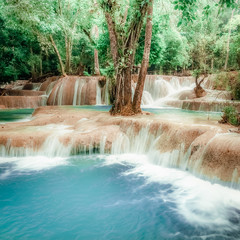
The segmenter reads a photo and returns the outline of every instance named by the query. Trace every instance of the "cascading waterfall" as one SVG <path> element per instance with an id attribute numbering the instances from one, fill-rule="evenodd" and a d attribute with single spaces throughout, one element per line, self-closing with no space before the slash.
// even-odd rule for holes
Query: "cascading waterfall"
<path id="1" fill-rule="evenodd" d="M 96 86 L 96 105 L 101 105 L 102 104 L 101 89 L 97 81 Z"/>
<path id="2" fill-rule="evenodd" d="M 22 157 L 39 156 L 43 156 L 51 158 L 58 157 L 66 157 L 70 156 L 72 149 L 72 145 L 71 143 L 66 145 L 62 144 L 59 139 L 60 139 L 60 137 L 67 133 L 71 133 L 73 131 L 68 129 L 68 126 L 62 125 L 56 125 L 52 124 L 54 125 L 49 125 L 45 126 L 45 129 L 48 129 L 52 133 L 48 136 L 40 147 L 41 148 L 36 148 L 36 146 L 20 147 L 12 147 L 11 142 L 9 139 L 6 145 L 0 145 L 0 157 Z"/>
<path id="3" fill-rule="evenodd" d="M 58 91 L 60 86 L 58 85 L 54 92 L 53 101 L 53 105 L 56 104 L 57 104 L 57 97 Z"/>
<path id="4" fill-rule="evenodd" d="M 157 138 L 159 131 L 158 131 L 154 133 L 150 133 L 150 123 L 145 127 L 141 128 L 141 130 L 136 135 L 134 127 L 132 127 L 132 126 L 127 129 L 126 133 L 121 133 L 120 135 L 112 145 L 111 153 L 114 154 L 135 153 L 142 154 L 146 154 L 154 149 L 155 142 Z"/>
<path id="5" fill-rule="evenodd" d="M 73 106 L 74 106 L 78 105 L 76 104 L 77 100 L 78 92 L 79 81 L 77 80 L 76 79 L 74 93 L 73 102 Z"/>
<path id="6" fill-rule="evenodd" d="M 62 82 L 62 83 L 59 88 L 58 90 L 58 94 L 57 101 L 58 105 L 62 106 L 60 105 L 62 105 L 63 95 L 64 88 L 65 82 Z"/>
<path id="7" fill-rule="evenodd" d="M 146 77 L 146 78 L 143 95 L 142 105 L 160 106 L 162 104 L 166 101 L 170 99 L 172 99 L 177 100 L 180 93 L 187 90 L 191 90 L 194 88 L 194 84 L 191 78 L 182 78 L 182 79 L 173 76 L 170 80 L 165 80 L 163 77 L 159 76 L 155 79 L 153 79 L 149 76 Z"/>
<path id="8" fill-rule="evenodd" d="M 134 126 L 129 127 L 126 133 L 121 133 L 121 134 L 112 145 L 111 153 L 115 155 L 116 154 L 126 154 L 130 153 L 139 154 L 143 154 L 148 156 L 148 161 L 154 164 L 165 167 L 176 168 L 180 169 L 184 171 L 189 171 L 203 179 L 207 179 L 213 182 L 219 182 L 219 179 L 214 176 L 212 177 L 206 177 L 203 171 L 204 168 L 202 163 L 206 152 L 211 142 L 221 136 L 228 135 L 228 133 L 222 134 L 218 133 L 211 138 L 207 144 L 208 145 L 203 146 L 201 150 L 197 160 L 191 155 L 193 142 L 188 149 L 185 149 L 185 144 L 183 143 L 177 147 L 167 151 L 162 148 L 161 143 L 166 141 L 168 137 L 169 139 L 170 133 L 166 136 L 161 128 L 152 132 L 150 122 L 147 127 L 143 127 L 137 134 Z M 237 173 L 237 170 L 235 169 L 232 174 L 232 181 L 223 184 L 230 187 L 239 188 L 240 182 L 240 177 Z"/>
<path id="9" fill-rule="evenodd" d="M 80 105 L 81 105 L 82 91 L 83 88 L 86 83 L 87 82 L 83 79 L 77 79 L 75 83 L 74 90 L 73 105 L 73 106 Z"/>
<path id="10" fill-rule="evenodd" d="M 227 133 L 214 133 L 211 137 L 209 135 L 207 144 L 199 145 L 197 137 L 193 139 L 191 144 L 186 145 L 185 140 L 182 140 L 181 143 L 175 143 L 175 130 L 165 128 L 161 125 L 155 125 L 155 123 L 149 120 L 148 123 L 144 122 L 141 124 L 137 121 L 127 125 L 120 124 L 122 131 L 120 131 L 115 140 L 111 142 L 110 152 L 112 155 L 131 154 L 138 154 L 147 156 L 148 161 L 153 164 L 165 167 L 176 168 L 180 169 L 184 171 L 189 171 L 195 175 L 205 178 L 206 177 L 205 170 L 204 159 L 210 145 L 219 138 L 230 135 Z M 54 157 L 67 157 L 71 155 L 76 155 L 80 153 L 86 154 L 90 154 L 98 152 L 109 154 L 109 148 L 105 147 L 108 140 L 108 135 L 102 134 L 101 139 L 92 137 L 83 145 L 79 140 L 77 145 L 72 137 L 71 141 L 67 140 L 69 137 L 64 138 L 66 134 L 71 133 L 67 126 L 46 125 L 44 128 L 52 132 L 45 140 L 40 147 L 36 148 L 36 146 L 20 147 L 13 147 L 10 140 L 8 140 L 7 144 L 0 146 L 0 155 L 2 158 L 11 157 L 37 156 Z M 240 182 L 240 176 L 238 176 L 237 171 L 233 169 L 232 176 L 228 177 L 229 181 L 226 185 L 236 188 L 239 188 Z M 217 178 L 208 174 L 207 178 L 214 182 L 218 182 Z"/>
<path id="11" fill-rule="evenodd" d="M 189 171 L 196 175 L 203 177 L 205 174 L 204 162 L 205 156 L 211 144 L 227 134 L 219 133 L 217 128 L 210 131 L 211 133 L 207 138 L 202 145 L 198 143 L 198 139 L 206 130 L 201 127 L 197 127 L 190 131 L 188 135 L 183 138 L 184 131 L 181 130 L 181 125 L 167 125 L 163 122 L 159 123 L 152 119 L 146 120 L 131 120 L 131 122 L 121 120 L 117 123 L 119 130 L 117 137 L 109 139 L 108 133 L 101 133 L 101 138 L 89 135 L 88 139 L 83 141 L 79 137 L 82 133 L 87 134 L 88 132 L 83 127 L 83 130 L 78 126 L 76 134 L 71 136 L 71 139 L 67 134 L 69 130 L 64 125 L 60 127 L 48 125 L 42 127 L 43 131 L 46 131 L 50 133 L 49 137 L 39 146 L 33 146 L 28 142 L 22 147 L 13 147 L 20 144 L 11 143 L 11 139 L 4 145 L 0 146 L 0 157 L 6 157 L 42 156 L 52 156 L 65 157 L 82 153 L 94 153 L 98 152 L 105 153 L 110 153 L 114 155 L 131 153 L 138 154 L 142 154 L 148 156 L 149 161 L 157 165 L 167 167 L 178 168 L 184 171 Z M 75 83 L 76 90 L 74 96 L 74 104 L 77 104 L 77 100 L 80 99 L 79 94 L 77 94 L 84 84 L 84 81 L 79 81 Z M 225 179 L 233 179 L 231 184 L 240 184 L 240 179 L 232 168 L 232 178 L 230 171 Z M 219 142 L 231 141 L 227 138 Z M 230 142 L 230 147 L 234 145 Z M 218 176 L 222 176 L 221 171 Z M 61 84 L 57 87 L 61 88 Z M 95 131 L 95 128 L 90 130 Z"/>
<path id="12" fill-rule="evenodd" d="M 46 90 L 46 94 L 48 97 L 51 93 L 53 89 L 56 84 L 57 81 L 53 81 L 55 82 L 51 82 L 48 86 Z"/>
<path id="13" fill-rule="evenodd" d="M 205 229 L 209 229 L 214 232 L 217 227 L 220 234 L 224 232 L 225 236 L 234 236 L 240 232 L 239 224 L 240 220 L 239 212 L 240 208 L 239 195 L 240 179 L 238 169 L 232 171 L 232 181 L 225 183 L 209 176 L 205 177 L 203 170 L 204 166 L 204 158 L 215 141 L 222 137 L 226 137 L 231 133 L 221 133 L 217 128 L 212 130 L 206 141 L 201 145 L 198 138 L 210 132 L 194 128 L 187 137 L 183 136 L 186 132 L 181 130 L 181 124 L 170 124 L 160 123 L 152 118 L 139 119 L 135 118 L 122 119 L 119 117 L 112 126 L 117 132 L 116 136 L 112 137 L 113 133 L 98 128 L 101 121 L 99 117 L 96 126 L 91 126 L 92 120 L 83 115 L 75 127 L 71 125 L 51 124 L 36 127 L 39 134 L 43 131 L 43 137 L 20 143 L 21 138 L 8 138 L 6 145 L 0 145 L 0 182 L 4 184 L 13 182 L 17 186 L 16 191 L 11 188 L 11 192 L 18 194 L 17 188 L 21 189 L 21 198 L 19 204 L 14 205 L 14 210 L 10 209 L 4 220 L 10 218 L 11 222 L 16 221 L 15 212 L 21 212 L 22 204 L 27 207 L 28 195 L 23 202 L 24 193 L 19 186 L 21 178 L 25 187 L 34 189 L 29 193 L 34 195 L 33 203 L 39 202 L 43 210 L 41 218 L 48 212 L 52 213 L 52 207 L 56 206 L 56 196 L 58 192 L 64 190 L 63 194 L 58 198 L 62 201 L 66 195 L 66 203 L 73 199 L 72 204 L 60 204 L 59 208 L 54 208 L 54 212 L 59 213 L 58 220 L 66 211 L 65 206 L 75 204 L 72 213 L 76 211 L 82 203 L 82 199 L 86 199 L 86 204 L 77 216 L 79 220 L 83 214 L 82 222 L 86 221 L 84 209 L 90 209 L 89 215 L 91 220 L 94 213 L 102 207 L 104 212 L 112 208 L 113 217 L 110 222 L 116 218 L 116 211 L 120 214 L 126 206 L 135 209 L 133 221 L 142 208 L 140 215 L 150 212 L 147 222 L 151 222 L 153 218 L 153 212 L 157 209 L 161 210 L 161 215 L 155 217 L 159 220 L 154 225 L 162 224 L 164 229 L 175 227 L 177 221 L 185 225 L 179 227 L 185 229 L 193 226 L 197 229 L 204 229 L 200 235 L 206 237 Z M 43 200 L 51 193 L 54 200 L 51 206 L 46 210 L 51 201 Z M 92 191 L 96 196 L 86 192 L 82 193 L 83 189 L 91 189 L 95 186 Z M 122 189 L 123 185 L 131 186 L 131 190 Z M 193 230 L 185 236 L 194 235 L 197 230 Z M 36 207 L 37 214 L 30 214 L 38 217 L 40 207 Z M 40 192 L 38 200 L 33 192 Z M 9 196 L 8 192 L 4 197 L 6 203 Z M 129 220 L 129 209 L 126 213 L 126 219 Z M 146 222 L 146 216 L 141 216 L 144 223 Z M 195 152 L 199 153 L 198 158 L 194 158 Z M 52 186 L 53 177 L 57 185 Z M 188 239 L 177 235 L 177 239 Z M 5 202 L 1 201 L 5 212 Z M 47 189 L 43 188 L 39 182 L 44 184 Z M 231 189 L 220 185 L 225 185 L 235 189 Z M 92 210 L 97 201 L 99 204 Z M 102 134 L 94 134 L 100 130 Z M 35 181 L 40 177 L 43 181 Z M 135 225 L 139 227 L 139 219 Z M 40 139 L 45 140 L 39 145 Z M 49 185 L 45 182 L 50 178 Z M 138 194 L 143 190 L 143 196 Z M 27 176 L 32 180 L 26 181 Z M 153 210 L 149 212 L 149 205 Z M 30 219 L 28 216 L 21 219 Z M 17 184 L 12 180 L 17 179 Z M 225 140 L 223 144 L 229 144 Z M 89 204 L 90 198 L 93 204 Z M 121 216 L 119 222 L 123 222 Z M 81 190 L 76 192 L 77 187 Z M 27 134 L 29 129 L 25 128 Z M 48 221 L 49 217 L 43 220 Z M 100 198 L 103 202 L 99 203 Z M 137 182 L 141 184 L 134 185 Z"/>
<path id="14" fill-rule="evenodd" d="M 104 104 L 109 105 L 110 104 L 109 99 L 109 85 L 108 80 L 106 80 L 105 89 L 104 96 L 105 94 L 104 99 Z"/>
<path id="15" fill-rule="evenodd" d="M 109 98 L 107 93 L 105 93 L 105 99 L 102 99 L 102 90 L 99 83 L 103 79 L 95 77 L 87 77 L 67 76 L 69 77 L 61 78 L 57 83 L 53 82 L 47 90 L 48 98 L 48 105 L 71 105 L 75 106 L 84 105 L 103 105 L 104 101 L 108 103 L 107 99 Z"/>

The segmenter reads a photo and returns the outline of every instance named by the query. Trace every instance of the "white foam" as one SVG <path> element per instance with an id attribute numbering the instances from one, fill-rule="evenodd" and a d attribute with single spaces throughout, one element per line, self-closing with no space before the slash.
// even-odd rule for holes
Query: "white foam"
<path id="1" fill-rule="evenodd" d="M 34 156 L 29 157 L 19 157 L 7 158 L 1 157 L 0 160 L 0 164 L 9 164 L 13 165 L 7 169 L 11 169 L 5 172 L 1 175 L 1 178 L 6 177 L 12 173 L 10 172 L 17 171 L 23 172 L 38 171 L 45 170 L 53 168 L 57 166 L 65 165 L 69 164 L 67 160 L 67 158 L 57 157 L 52 157 L 54 158 L 43 156 Z"/>
<path id="2" fill-rule="evenodd" d="M 173 100 L 178 100 L 181 93 L 187 90 L 192 90 L 194 87 L 194 83 L 193 83 L 188 79 L 183 80 L 185 81 L 180 81 L 178 77 L 172 77 L 170 81 L 165 81 L 162 77 L 158 77 L 155 81 L 150 78 L 146 78 L 143 95 L 142 101 L 142 105 L 144 106 L 153 107 L 157 107 L 165 105 L 166 101 Z"/>
<path id="3" fill-rule="evenodd" d="M 123 174 L 128 175 L 133 175 L 143 177 L 146 179 L 146 184 L 153 183 L 153 182 L 161 184 L 171 184 L 170 191 L 159 192 L 159 198 L 163 199 L 166 201 L 176 204 L 176 212 L 185 218 L 190 224 L 207 227 L 213 229 L 217 227 L 223 231 L 230 230 L 239 229 L 239 225 L 235 225 L 231 222 L 231 218 L 240 221 L 240 191 L 239 191 L 222 186 L 218 184 L 211 184 L 210 182 L 199 179 L 187 172 L 175 169 L 168 168 L 152 164 L 150 159 L 146 155 L 132 154 L 125 154 L 121 155 L 112 155 L 106 158 L 105 165 L 117 164 L 134 166 Z"/>
<path id="4" fill-rule="evenodd" d="M 97 81 L 96 84 L 96 105 L 102 105 L 102 102 L 101 89 Z"/>
<path id="5" fill-rule="evenodd" d="M 70 141 L 68 144 L 64 145 L 64 144 L 60 142 L 59 138 L 65 134 L 73 132 L 73 130 L 68 128 L 72 126 L 70 126 L 53 124 L 48 124 L 50 125 L 40 126 L 35 127 L 31 130 L 45 130 L 51 131 L 51 135 L 47 137 L 42 145 L 39 149 L 35 149 L 31 146 L 27 147 L 12 147 L 11 145 L 11 141 L 10 141 L 5 145 L 0 145 L 0 157 L 24 157 L 22 156 L 31 157 L 43 156 L 55 158 L 56 157 L 68 157 L 70 154 L 72 150 L 72 144 Z"/>

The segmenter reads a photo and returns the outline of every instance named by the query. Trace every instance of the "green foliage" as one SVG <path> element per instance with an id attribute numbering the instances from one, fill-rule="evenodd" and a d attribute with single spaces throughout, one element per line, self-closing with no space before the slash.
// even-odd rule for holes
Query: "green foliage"
<path id="1" fill-rule="evenodd" d="M 228 107 L 225 107 L 223 111 L 223 115 L 222 117 L 223 121 L 224 121 L 231 124 L 235 126 L 239 126 L 240 124 L 240 120 L 239 115 L 235 107 L 231 106 L 226 106 Z"/>
<path id="2" fill-rule="evenodd" d="M 153 22 L 153 31 L 151 48 L 150 59 L 149 66 L 150 64 L 150 71 L 155 71 L 159 72 L 160 70 L 166 73 L 179 70 L 184 67 L 187 67 L 189 64 L 189 51 L 186 37 L 181 34 L 178 30 L 171 26 L 171 20 L 169 14 L 159 17 L 154 15 Z M 146 32 L 142 31 L 136 55 L 135 63 L 140 65 L 143 54 L 144 46 L 144 33 Z"/>
<path id="3" fill-rule="evenodd" d="M 176 10 L 180 10 L 182 13 L 182 17 L 178 23 L 178 26 L 185 24 L 189 22 L 193 22 L 195 19 L 196 21 L 195 14 L 197 7 L 197 0 L 176 0 L 172 3 L 175 5 L 174 9 Z"/>
<path id="4" fill-rule="evenodd" d="M 202 73 L 202 70 L 198 69 L 195 69 L 192 73 L 193 76 L 199 78 L 197 77 L 201 75 L 200 74 Z"/>
<path id="5" fill-rule="evenodd" d="M 28 62 L 30 59 L 29 49 L 25 49 L 28 44 L 29 40 L 25 37 L 18 31 L 13 30 L 7 27 L 6 26 L 4 21 L 0 18 L 0 50 L 1 48 L 0 55 L 1 60 L 0 63 L 0 82 L 6 82 L 11 80 L 15 80 L 22 76 L 27 75 L 29 76 Z"/>
<path id="6" fill-rule="evenodd" d="M 233 97 L 235 100 L 240 100 L 240 73 L 236 76 L 235 80 L 232 85 L 232 90 L 231 88 Z"/>
<path id="7" fill-rule="evenodd" d="M 19 1 L 13 0 L 2 0 L 0 4 L 0 82 L 4 82 L 19 79 L 25 79 L 49 72 L 58 73 L 59 69 L 58 59 L 48 36 L 52 35 L 65 66 L 67 58 L 66 38 L 70 43 L 71 66 L 69 71 L 74 74 L 78 72 L 79 65 L 84 65 L 89 75 L 94 73 L 94 48 L 98 48 L 101 73 L 112 78 L 114 74 L 114 70 L 110 50 L 110 44 L 107 27 L 103 12 L 100 11 L 100 4 L 104 4 L 107 0 L 98 0 L 98 7 L 93 1 L 83 0 L 73 0 L 69 1 L 63 0 L 54 1 L 46 0 L 23 0 Z M 208 1 L 204 0 L 176 0 L 172 1 L 156 0 L 154 6 L 152 39 L 149 71 L 168 73 L 178 71 L 199 69 L 210 72 L 216 72 L 224 68 L 226 56 L 226 49 L 229 31 L 231 30 L 229 53 L 228 70 L 240 70 L 240 15 L 235 0 Z M 113 5 L 109 7 L 117 8 L 113 18 L 118 23 L 116 32 L 121 36 L 120 40 L 129 35 L 130 23 L 136 23 L 141 16 L 139 9 L 149 0 L 112 0 Z M 227 89 L 233 92 L 234 99 L 239 99 L 239 84 L 225 76 L 221 76 L 216 79 L 215 88 L 220 89 Z M 135 65 L 140 64 L 143 55 L 145 32 L 145 21 L 136 50 Z M 95 25 L 99 27 L 99 38 L 94 36 L 92 30 Z M 119 54 L 124 57 L 132 53 L 120 49 Z M 125 24 L 120 21 L 128 9 L 127 19 Z M 230 21 L 233 7 L 236 9 L 232 20 Z M 122 61 L 122 66 L 126 66 L 126 61 Z"/>
<path id="8" fill-rule="evenodd" d="M 222 72 L 218 74 L 217 74 L 216 78 L 214 80 L 214 88 L 218 90 L 231 90 L 229 89 L 231 85 L 229 75 L 227 72 Z"/>
<path id="9" fill-rule="evenodd" d="M 220 0 L 218 4 L 216 5 L 218 5 L 222 8 L 226 7 L 231 8 L 236 8 L 237 6 L 237 4 L 235 0 Z"/>
<path id="10" fill-rule="evenodd" d="M 214 89 L 221 90 L 231 91 L 233 100 L 240 100 L 240 74 L 239 74 L 236 72 L 222 72 L 218 74 L 217 74 L 214 79 L 214 86 L 213 84 Z"/>
<path id="11" fill-rule="evenodd" d="M 233 91 L 233 93 L 234 99 L 239 100 L 240 100 L 240 82 L 239 82 L 234 86 Z"/>

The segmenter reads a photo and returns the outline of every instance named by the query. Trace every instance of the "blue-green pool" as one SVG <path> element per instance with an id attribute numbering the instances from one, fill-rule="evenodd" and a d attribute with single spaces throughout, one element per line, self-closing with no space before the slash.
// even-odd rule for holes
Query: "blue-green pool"
<path id="1" fill-rule="evenodd" d="M 180 120 L 183 119 L 190 119 L 213 120 L 220 120 L 221 113 L 211 112 L 206 112 L 178 109 L 170 107 L 163 107 L 161 108 L 143 108 L 143 111 L 149 112 L 156 115 L 160 117 L 163 117 L 171 119 L 176 119 L 176 117 L 180 118 Z M 34 111 L 34 109 L 3 109 L 5 110 L 0 110 L 0 124 L 4 123 L 22 121 L 27 121 L 31 119 L 31 116 Z M 59 106 L 59 109 L 62 109 L 64 112 L 64 109 L 75 109 L 93 111 L 97 111 L 108 112 L 111 108 L 111 106 L 106 105 L 86 106 Z"/>
<path id="2" fill-rule="evenodd" d="M 26 121 L 30 119 L 32 114 L 34 110 L 35 109 L 3 109 L 5 110 L 0 110 L 0 124 L 4 123 L 13 122 L 22 121 Z"/>
<path id="3" fill-rule="evenodd" d="M 143 155 L 129 154 L 125 155 L 101 155 L 79 156 L 64 158 L 31 157 L 17 158 L 0 158 L 0 239 L 59 239 L 78 239 L 91 240 L 96 239 L 109 240 L 114 239 L 135 240 L 200 239 L 214 240 L 233 239 L 240 239 L 240 192 L 201 180 L 183 171 L 163 167 L 152 164 L 148 157 Z"/>

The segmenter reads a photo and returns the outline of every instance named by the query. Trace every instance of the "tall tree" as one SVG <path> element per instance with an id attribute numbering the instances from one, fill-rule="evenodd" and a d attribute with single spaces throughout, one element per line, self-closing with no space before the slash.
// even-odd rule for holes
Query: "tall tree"
<path id="1" fill-rule="evenodd" d="M 149 63 L 149 59 L 151 46 L 152 32 L 152 26 L 153 6 L 153 0 L 149 0 L 149 5 L 148 7 L 146 28 L 145 35 L 145 43 L 143 57 L 137 84 L 134 96 L 133 103 L 133 109 L 134 113 L 141 113 L 141 103 L 144 86 L 146 76 Z"/>
<path id="2" fill-rule="evenodd" d="M 116 115 L 114 114 L 130 115 L 134 113 L 132 106 L 132 101 L 131 78 L 132 70 L 134 62 L 136 50 L 138 42 L 142 28 L 144 20 L 147 14 L 148 7 L 151 3 L 147 0 L 137 0 L 133 1 L 131 8 L 131 15 L 128 19 L 128 25 L 122 24 L 125 20 L 126 12 L 125 6 L 121 5 L 114 0 L 102 0 L 100 4 L 104 12 L 104 13 L 108 27 L 111 51 L 115 69 L 116 81 L 116 97 L 115 101 L 111 110 L 111 114 Z"/>
<path id="3" fill-rule="evenodd" d="M 230 46 L 231 32 L 232 30 L 231 25 L 229 26 L 228 35 L 226 47 L 226 55 L 224 68 L 225 72 L 227 69 L 229 57 Z M 231 15 L 230 22 L 231 24 L 234 15 L 235 9 L 233 9 Z"/>

